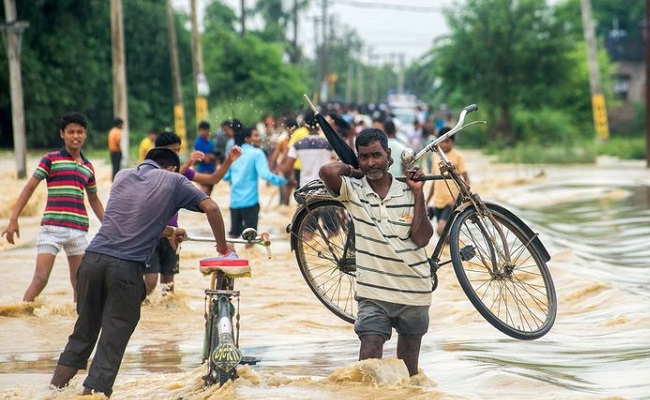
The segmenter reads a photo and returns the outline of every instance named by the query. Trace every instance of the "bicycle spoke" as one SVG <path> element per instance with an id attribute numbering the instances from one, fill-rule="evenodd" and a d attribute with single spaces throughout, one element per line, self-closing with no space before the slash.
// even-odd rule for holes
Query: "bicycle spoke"
<path id="1" fill-rule="evenodd" d="M 541 256 L 532 243 L 535 236 L 527 235 L 511 220 L 489 207 L 492 217 L 479 217 L 473 209 L 466 210 L 459 216 L 460 220 L 452 227 L 450 244 L 456 273 L 463 289 L 477 309 L 488 321 L 503 332 L 521 339 L 531 339 L 543 335 L 550 329 L 555 317 L 555 295 L 547 268 Z M 464 250 L 470 246 L 474 249 L 470 252 Z M 465 261 L 466 255 L 470 253 L 470 259 Z"/>
<path id="2" fill-rule="evenodd" d="M 333 201 L 325 201 L 309 205 L 309 213 L 303 215 L 292 230 L 292 235 L 296 240 L 296 255 L 299 267 L 311 290 L 325 306 L 338 316 L 349 322 L 353 322 L 356 316 L 354 296 L 355 282 L 354 274 L 355 268 L 353 243 L 348 243 L 349 230 L 352 225 L 347 212 L 340 203 Z"/>

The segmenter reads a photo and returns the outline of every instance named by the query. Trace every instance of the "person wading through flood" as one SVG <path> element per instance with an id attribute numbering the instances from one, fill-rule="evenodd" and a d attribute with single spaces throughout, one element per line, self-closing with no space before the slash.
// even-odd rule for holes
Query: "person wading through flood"
<path id="1" fill-rule="evenodd" d="M 181 208 L 205 213 L 216 242 L 216 250 L 220 255 L 227 256 L 233 251 L 232 245 L 226 242 L 224 224 L 219 207 L 212 199 L 198 189 L 187 179 L 176 172 L 180 163 L 177 155 L 172 149 L 155 147 L 148 152 L 145 161 L 136 168 L 119 171 L 112 186 L 101 227 L 87 248 L 78 273 L 78 296 L 77 309 L 78 317 L 64 350 L 60 356 L 51 381 L 52 385 L 58 388 L 65 387 L 80 369 L 86 369 L 88 360 L 96 345 L 96 350 L 86 378 L 83 383 L 85 396 L 99 391 L 109 398 L 128 342 L 140 319 L 141 304 L 146 295 L 143 275 L 146 263 L 158 242 L 160 236 L 171 238 L 175 243 L 184 240 L 187 236 L 184 229 L 165 225 L 171 216 Z"/>
<path id="2" fill-rule="evenodd" d="M 361 131 L 354 144 L 358 154 L 359 170 L 340 162 L 325 164 L 320 170 L 320 177 L 333 196 L 342 203 L 354 219 L 356 258 L 356 297 L 358 304 L 357 319 L 354 326 L 360 341 L 359 360 L 382 358 L 384 343 L 391 338 L 392 328 L 398 333 L 397 358 L 403 360 L 411 376 L 418 373 L 419 354 L 423 335 L 428 331 L 432 287 L 429 264 L 425 248 L 433 234 L 433 228 L 427 216 L 423 191 L 423 181 L 418 180 L 424 174 L 417 168 L 406 171 L 406 183 L 398 182 L 387 170 L 393 162 L 386 134 L 379 129 L 372 128 Z"/>

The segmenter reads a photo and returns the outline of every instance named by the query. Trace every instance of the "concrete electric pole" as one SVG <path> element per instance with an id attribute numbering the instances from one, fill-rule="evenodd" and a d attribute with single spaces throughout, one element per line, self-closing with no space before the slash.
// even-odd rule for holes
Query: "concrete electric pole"
<path id="1" fill-rule="evenodd" d="M 128 105 L 124 39 L 122 5 L 121 0 L 111 0 L 111 29 L 112 51 L 112 69 L 113 91 L 113 105 L 114 117 L 119 117 L 124 121 L 121 139 L 122 159 L 121 163 L 123 167 L 129 165 L 129 136 Z"/>
<path id="2" fill-rule="evenodd" d="M 181 154 L 185 156 L 187 147 L 187 138 L 181 87 L 180 70 L 177 48 L 177 38 L 175 29 L 174 16 L 171 0 L 166 0 L 167 16 L 167 21 L 169 41 L 170 61 L 171 65 L 174 107 L 175 132 L 181 139 Z"/>
<path id="3" fill-rule="evenodd" d="M 209 94 L 209 86 L 206 77 L 204 73 L 203 64 L 202 49 L 200 41 L 200 37 L 198 24 L 197 5 L 197 0 L 190 0 L 191 12 L 192 40 L 193 69 L 196 87 L 196 98 L 195 102 L 196 118 L 197 125 L 201 121 L 208 120 L 208 106 L 207 97 Z"/>
<path id="4" fill-rule="evenodd" d="M 644 35 L 645 45 L 645 52 L 646 84 L 645 88 L 646 102 L 646 123 L 645 146 L 646 168 L 650 168 L 650 0 L 646 0 L 645 7 Z"/>
<path id="5" fill-rule="evenodd" d="M 7 56 L 9 65 L 9 73 L 11 104 L 14 150 L 16 161 L 16 171 L 18 180 L 26 178 L 26 145 L 23 98 L 21 66 L 20 60 L 21 56 L 21 50 L 22 34 L 30 25 L 26 22 L 16 20 L 17 16 L 16 9 L 15 0 L 4 0 L 6 24 L 0 24 L 0 30 L 4 36 Z"/>
<path id="6" fill-rule="evenodd" d="M 581 11 L 583 23 L 583 32 L 586 45 L 590 87 L 592 99 L 592 104 L 593 116 L 596 134 L 596 139 L 600 141 L 605 141 L 609 139 L 609 130 L 605 100 L 602 92 L 600 78 L 599 68 L 597 58 L 597 50 L 594 25 L 590 0 L 581 0 Z"/>

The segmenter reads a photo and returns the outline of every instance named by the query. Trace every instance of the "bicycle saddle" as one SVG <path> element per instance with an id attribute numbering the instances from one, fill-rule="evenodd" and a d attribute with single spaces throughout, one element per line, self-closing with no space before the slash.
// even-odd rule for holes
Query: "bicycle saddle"
<path id="1" fill-rule="evenodd" d="M 246 277 L 251 277 L 250 273 L 251 269 L 248 260 L 244 259 L 234 258 L 212 257 L 210 258 L 205 258 L 200 260 L 200 270 L 203 275 L 208 275 L 220 271 L 233 278 Z"/>

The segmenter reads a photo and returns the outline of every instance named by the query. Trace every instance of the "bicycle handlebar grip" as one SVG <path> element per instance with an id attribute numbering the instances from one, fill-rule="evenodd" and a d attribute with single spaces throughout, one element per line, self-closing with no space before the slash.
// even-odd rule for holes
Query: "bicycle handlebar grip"
<path id="1" fill-rule="evenodd" d="M 438 180 L 442 180 L 447 179 L 441 175 L 425 175 L 415 181 L 423 181 Z M 401 182 L 406 182 L 406 177 L 404 176 L 398 176 L 394 178 Z"/>
<path id="2" fill-rule="evenodd" d="M 269 247 L 271 244 L 270 236 L 269 233 L 265 232 L 262 232 L 260 235 L 260 239 L 262 242 L 264 246 Z"/>
<path id="3" fill-rule="evenodd" d="M 470 113 L 478 110 L 478 105 L 474 104 L 472 104 L 468 106 L 463 109 L 468 113 Z"/>

